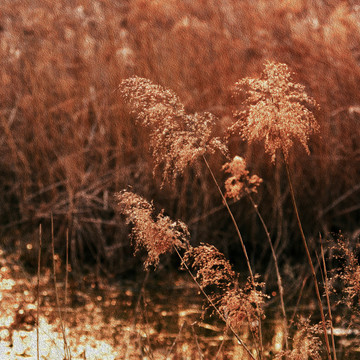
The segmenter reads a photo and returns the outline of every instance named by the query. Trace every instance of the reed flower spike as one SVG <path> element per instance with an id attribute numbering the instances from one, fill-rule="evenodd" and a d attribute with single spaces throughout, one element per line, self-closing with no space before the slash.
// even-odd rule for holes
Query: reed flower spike
<path id="1" fill-rule="evenodd" d="M 235 156 L 232 161 L 223 165 L 222 170 L 232 175 L 225 181 L 225 188 L 226 190 L 225 197 L 239 199 L 244 195 L 257 192 L 257 187 L 262 183 L 262 179 L 256 175 L 249 176 L 249 172 L 246 168 L 246 163 L 245 159 L 239 156 Z"/>
<path id="2" fill-rule="evenodd" d="M 252 331 L 257 331 L 258 328 L 257 323 L 259 320 L 259 316 L 266 318 L 262 308 L 267 297 L 260 289 L 264 287 L 264 283 L 259 283 L 257 282 L 253 285 L 250 279 L 243 288 L 235 287 L 225 292 L 221 298 L 219 305 L 219 309 L 224 315 L 231 326 L 236 329 L 240 328 L 246 321 L 252 329 Z"/>
<path id="3" fill-rule="evenodd" d="M 306 94 L 304 86 L 293 82 L 291 78 L 291 74 L 286 64 L 267 62 L 261 78 L 257 79 L 249 78 L 245 78 L 236 83 L 234 88 L 234 92 L 237 96 L 245 91 L 247 98 L 245 102 L 246 110 L 235 112 L 234 116 L 238 119 L 230 128 L 230 132 L 236 132 L 240 133 L 243 139 L 252 142 L 256 140 L 263 140 L 265 144 L 265 150 L 271 157 L 273 163 L 275 162 L 276 152 L 280 150 L 287 161 L 290 149 L 293 145 L 294 140 L 300 141 L 308 154 L 309 152 L 308 141 L 311 134 L 320 130 L 311 109 L 318 107 L 316 101 Z"/>
<path id="4" fill-rule="evenodd" d="M 238 276 L 232 268 L 230 263 L 220 251 L 214 246 L 207 244 L 203 244 L 194 248 L 190 247 L 185 253 L 184 260 L 195 272 L 195 277 L 202 288 L 208 293 L 211 300 L 218 308 L 220 312 L 228 324 L 233 328 L 237 328 L 247 322 L 256 326 L 260 316 L 265 316 L 262 309 L 266 296 L 262 291 L 264 284 L 254 280 L 254 284 L 250 278 L 243 289 L 239 287 Z"/>
<path id="5" fill-rule="evenodd" d="M 193 165 L 197 159 L 206 153 L 212 153 L 217 149 L 224 153 L 227 153 L 227 148 L 219 139 L 212 136 L 213 129 L 217 118 L 209 112 L 201 113 L 187 114 L 183 105 L 178 98 L 175 93 L 159 85 L 153 84 L 150 80 L 138 77 L 133 77 L 123 81 L 120 85 L 120 89 L 124 99 L 128 102 L 139 124 L 149 129 L 150 138 L 150 146 L 155 163 L 154 173 L 161 165 L 163 172 L 163 184 L 167 181 L 173 182 L 177 176 L 182 174 L 188 165 Z"/>
<path id="6" fill-rule="evenodd" d="M 299 317 L 297 324 L 297 330 L 293 338 L 293 350 L 282 351 L 275 356 L 274 360 L 301 360 L 308 359 L 319 360 L 324 359 L 323 348 L 322 343 L 319 336 L 321 332 L 321 325 L 317 324 L 313 325 L 310 325 L 310 320 L 307 318 Z"/>
<path id="7" fill-rule="evenodd" d="M 129 191 L 123 190 L 116 195 L 119 202 L 120 210 L 127 218 L 127 222 L 133 225 L 131 236 L 135 246 L 135 252 L 141 248 L 145 248 L 147 252 L 147 259 L 144 264 L 146 269 L 151 265 L 157 267 L 160 255 L 172 251 L 174 247 L 181 248 L 187 248 L 189 245 L 189 232 L 187 227 L 182 221 L 173 221 L 161 212 L 155 216 L 153 205 L 140 196 Z"/>
<path id="8" fill-rule="evenodd" d="M 341 298 L 338 303 L 343 303 L 354 310 L 360 313 L 360 264 L 358 258 L 357 251 L 351 248 L 349 240 L 346 240 L 344 236 L 340 235 L 336 243 L 332 248 L 335 257 L 342 265 L 341 267 L 337 268 L 333 271 L 333 275 L 331 279 L 331 288 L 334 293 L 338 293 L 336 286 L 342 285 Z"/>
<path id="9" fill-rule="evenodd" d="M 185 262 L 196 272 L 196 278 L 204 289 L 210 288 L 210 291 L 216 288 L 215 296 L 220 296 L 219 290 L 226 291 L 235 285 L 236 275 L 229 262 L 221 252 L 214 246 L 207 244 L 201 244 L 200 246 L 193 248 L 189 248 L 184 257 Z"/>

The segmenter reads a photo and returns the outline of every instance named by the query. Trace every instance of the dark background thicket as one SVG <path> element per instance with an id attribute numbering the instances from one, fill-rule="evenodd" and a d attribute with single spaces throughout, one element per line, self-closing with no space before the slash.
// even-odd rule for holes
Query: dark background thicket
<path id="1" fill-rule="evenodd" d="M 294 73 L 295 81 L 304 84 L 308 92 L 322 107 L 315 114 L 322 131 L 310 139 L 311 155 L 307 156 L 301 146 L 295 148 L 290 160 L 300 212 L 306 233 L 312 238 L 311 246 L 316 247 L 318 234 L 341 230 L 353 236 L 360 227 L 360 8 L 355 1 L 332 1 L 188 0 L 83 1 L 3 0 L 0 4 L 0 186 L 2 240 L 7 247 L 22 247 L 33 241 L 33 256 L 25 251 L 27 262 L 35 262 L 38 225 L 42 224 L 46 243 L 50 236 L 50 213 L 54 218 L 57 250 L 62 254 L 65 250 L 65 232 L 69 229 L 71 262 L 74 268 L 83 269 L 89 266 L 113 275 L 137 269 L 140 260 L 133 257 L 124 220 L 117 214 L 113 193 L 129 186 L 174 218 L 180 218 L 190 225 L 193 243 L 206 242 L 214 244 L 234 261 L 241 253 L 232 224 L 206 168 L 197 173 L 189 168 L 173 187 L 160 190 L 161 178 L 152 177 L 153 164 L 148 149 L 148 133 L 137 125 L 116 90 L 121 80 L 135 74 L 149 79 L 175 91 L 190 112 L 209 111 L 218 116 L 217 136 L 222 136 L 232 121 L 232 113 L 240 104 L 231 95 L 231 87 L 239 78 L 260 76 L 265 60 L 285 62 Z M 231 154 L 246 157 L 251 170 L 265 180 L 257 196 L 260 209 L 270 229 L 282 262 L 295 263 L 302 250 L 296 229 L 283 163 L 272 165 L 261 144 L 249 146 L 234 135 L 229 142 Z M 245 199 L 231 205 L 257 271 L 265 270 L 270 257 L 264 234 L 250 205 Z M 225 180 L 220 168 L 225 161 L 220 153 L 208 159 L 219 181 Z"/>

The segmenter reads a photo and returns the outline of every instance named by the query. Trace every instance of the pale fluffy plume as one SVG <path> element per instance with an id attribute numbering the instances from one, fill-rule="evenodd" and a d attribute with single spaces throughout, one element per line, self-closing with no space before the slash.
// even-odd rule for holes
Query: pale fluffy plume
<path id="1" fill-rule="evenodd" d="M 207 244 L 202 244 L 195 248 L 190 248 L 185 252 L 184 260 L 195 272 L 195 277 L 202 288 L 209 294 L 209 298 L 217 305 L 220 312 L 231 326 L 235 328 L 247 323 L 255 329 L 259 315 L 263 315 L 262 308 L 266 295 L 262 293 L 261 289 L 264 284 L 256 282 L 253 285 L 249 279 L 244 288 L 239 288 L 237 277 L 229 262 L 221 252 L 214 246 Z"/>
<path id="2" fill-rule="evenodd" d="M 256 282 L 254 284 L 249 280 L 243 289 L 235 287 L 225 292 L 222 297 L 219 303 L 219 309 L 224 315 L 228 323 L 234 328 L 238 328 L 247 322 L 252 328 L 256 332 L 259 316 L 264 317 L 264 314 L 262 308 L 267 296 L 260 290 L 265 284 Z"/>
<path id="3" fill-rule="evenodd" d="M 138 77 L 133 77 L 123 81 L 120 86 L 120 89 L 124 98 L 129 104 L 133 112 L 136 116 L 138 123 L 148 128 L 150 136 L 150 146 L 155 163 L 154 173 L 161 165 L 163 183 L 167 181 L 173 182 L 177 176 L 182 174 L 188 165 L 193 165 L 197 159 L 206 153 L 212 153 L 217 149 L 224 153 L 227 153 L 227 148 L 219 139 L 212 136 L 213 129 L 217 118 L 209 112 L 204 113 L 186 114 L 184 107 L 174 92 L 159 85 L 153 84 L 150 80 Z"/>
<path id="4" fill-rule="evenodd" d="M 127 223 L 132 223 L 132 238 L 137 252 L 140 248 L 145 248 L 147 252 L 147 259 L 144 264 L 146 268 L 150 265 L 158 266 L 160 255 L 172 251 L 174 247 L 181 248 L 187 248 L 189 245 L 189 234 L 187 226 L 182 221 L 173 221 L 161 212 L 155 216 L 153 205 L 139 195 L 124 190 L 118 193 L 116 197 L 119 202 L 120 210 L 126 217 Z"/>
<path id="5" fill-rule="evenodd" d="M 319 334 L 322 332 L 321 325 L 317 324 L 313 325 L 310 325 L 310 320 L 305 318 L 300 318 L 297 324 L 298 329 L 294 336 L 293 341 L 292 350 L 282 351 L 275 356 L 275 360 L 305 360 L 309 359 L 316 360 L 320 360 L 324 358 L 322 353 L 323 349 L 323 345 Z"/>
<path id="6" fill-rule="evenodd" d="M 265 151 L 271 155 L 272 162 L 275 162 L 276 153 L 279 149 L 283 154 L 287 161 L 290 149 L 293 145 L 294 140 L 299 141 L 304 147 L 307 153 L 309 153 L 308 141 L 311 134 L 318 131 L 319 127 L 311 110 L 318 107 L 316 101 L 305 93 L 305 86 L 292 82 L 291 74 L 286 64 L 267 62 L 261 78 L 260 79 L 246 78 L 241 80 L 235 84 L 234 91 L 235 94 L 240 94 L 245 91 L 247 98 L 245 103 L 246 107 L 246 111 L 239 111 L 234 114 L 238 119 L 229 130 L 232 132 L 237 132 L 241 134 L 242 138 L 250 142 L 257 140 L 263 140 L 265 144 Z"/>
<path id="7" fill-rule="evenodd" d="M 231 162 L 225 163 L 221 170 L 223 170 L 231 175 L 225 182 L 225 187 L 226 191 L 225 196 L 229 198 L 233 198 L 238 199 L 244 195 L 257 192 L 257 187 L 262 183 L 262 179 L 256 175 L 249 176 L 249 172 L 246 168 L 246 160 L 239 156 L 235 156 Z"/>

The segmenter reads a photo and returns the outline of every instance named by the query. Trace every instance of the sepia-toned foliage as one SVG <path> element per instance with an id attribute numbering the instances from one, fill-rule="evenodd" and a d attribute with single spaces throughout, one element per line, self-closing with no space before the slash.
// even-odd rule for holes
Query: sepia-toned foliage
<path id="1" fill-rule="evenodd" d="M 276 355 L 274 359 L 283 360 L 299 360 L 308 359 L 319 360 L 323 359 L 322 343 L 320 339 L 321 327 L 319 324 L 311 325 L 309 319 L 301 317 L 297 323 L 297 330 L 293 338 L 293 350 L 283 351 Z"/>
<path id="2" fill-rule="evenodd" d="M 121 91 L 126 101 L 128 101 L 140 124 L 150 131 L 150 145 L 155 163 L 154 174 L 159 166 L 162 165 L 163 174 L 162 175 L 163 182 L 169 181 L 173 183 L 177 176 L 182 174 L 187 166 L 193 164 L 198 158 L 206 153 L 212 153 L 217 149 L 221 150 L 223 153 L 227 153 L 227 148 L 219 139 L 212 136 L 214 127 L 216 122 L 216 117 L 208 112 L 200 114 L 196 113 L 191 115 L 187 115 L 183 105 L 178 98 L 173 92 L 158 85 L 153 84 L 150 80 L 137 77 L 134 77 L 123 81 L 120 86 Z"/>
<path id="3" fill-rule="evenodd" d="M 271 157 L 272 162 L 275 162 L 276 153 L 279 149 L 283 154 L 287 161 L 290 149 L 293 145 L 294 140 L 300 141 L 309 155 L 308 139 L 311 134 L 319 131 L 319 127 L 311 110 L 317 106 L 315 100 L 306 94 L 304 86 L 293 82 L 291 78 L 291 74 L 286 64 L 280 64 L 272 62 L 267 62 L 263 71 L 262 77 L 258 79 L 246 78 L 239 81 L 235 84 L 234 90 L 235 94 L 242 93 L 246 88 L 246 101 L 247 109 L 243 111 L 238 111 L 233 115 L 239 119 L 229 128 L 230 133 L 239 132 L 243 138 L 251 143 L 256 140 L 263 140 L 265 145 L 265 150 Z"/>
<path id="4" fill-rule="evenodd" d="M 210 238 L 219 274 L 203 258 L 198 281 L 208 275 L 207 289 L 212 289 L 221 313 L 232 326 L 241 326 L 245 319 L 259 320 L 259 311 L 253 312 L 254 286 L 238 284 L 230 263 L 242 270 L 244 266 L 228 216 L 207 171 L 198 166 L 197 160 L 205 155 L 220 184 L 227 176 L 227 195 L 235 200 L 245 192 L 257 191 L 264 222 L 269 225 L 268 236 L 279 258 L 279 270 L 284 275 L 285 303 L 292 307 L 299 297 L 299 312 L 308 304 L 312 313 L 311 289 L 301 285 L 308 266 L 299 259 L 299 236 L 289 211 L 289 187 L 284 180 L 284 166 L 276 160 L 282 152 L 287 164 L 295 169 L 292 180 L 312 258 L 318 247 L 315 234 L 341 229 L 352 236 L 358 229 L 359 217 L 360 121 L 360 14 L 357 2 L 336 0 L 326 2 L 266 0 L 189 1 L 185 0 L 84 1 L 6 0 L 0 2 L 0 170 L 1 233 L 4 245 L 9 251 L 20 249 L 28 267 L 33 268 L 37 257 L 26 247 L 35 240 L 39 222 L 48 230 L 51 216 L 55 225 L 55 243 L 61 257 L 65 252 L 65 234 L 69 234 L 70 260 L 75 278 L 81 270 L 114 276 L 142 273 L 136 266 L 127 237 L 127 227 L 111 194 L 129 186 L 145 198 L 124 191 L 122 208 L 133 232 L 133 244 L 136 251 L 144 248 L 147 253 L 144 267 L 157 266 L 162 255 L 179 248 L 179 255 L 196 248 L 189 245 L 190 237 L 185 222 L 189 225 L 195 244 Z M 341 263 L 332 274 L 332 292 L 330 298 L 342 301 L 327 305 L 339 313 L 341 326 L 358 305 L 359 273 L 356 246 L 341 241 L 332 251 L 337 257 L 328 260 Z M 256 211 L 228 202 L 241 229 L 254 269 L 263 270 L 268 293 L 273 290 L 275 275 Z M 289 350 L 280 356 L 299 359 L 303 356 L 319 358 L 316 343 L 318 335 L 310 323 L 303 332 L 291 338 Z M 229 155 L 242 154 L 251 169 L 263 179 L 251 176 L 242 160 L 236 158 L 221 170 L 226 149 L 221 140 L 228 129 Z M 200 349 L 190 353 L 185 349 L 177 358 L 203 356 Z M 259 141 L 264 143 L 266 152 L 276 164 L 274 169 L 263 155 Z M 152 357 L 139 346 L 137 356 Z M 156 213 L 152 202 L 146 202 L 150 198 L 164 211 Z M 223 356 L 243 359 L 244 353 Z M 351 319 L 351 327 L 356 325 L 356 314 Z M 160 187 L 168 181 L 173 187 Z M 276 294 L 269 305 L 279 300 Z M 152 178 L 151 172 L 162 174 Z"/>
<path id="5" fill-rule="evenodd" d="M 246 168 L 246 163 L 245 159 L 239 156 L 235 156 L 232 161 L 224 164 L 222 168 L 223 171 L 231 175 L 225 182 L 226 197 L 231 198 L 239 199 L 244 195 L 257 192 L 257 187 L 262 183 L 262 179 L 256 175 L 249 176 L 249 172 Z"/>
<path id="6" fill-rule="evenodd" d="M 332 291 L 336 296 L 338 303 L 343 303 L 353 310 L 360 312 L 360 264 L 357 255 L 359 245 L 358 241 L 354 249 L 350 241 L 344 235 L 340 234 L 336 240 L 335 238 L 335 243 L 331 248 L 333 256 L 340 265 L 333 269 L 330 283 Z"/>
<path id="7" fill-rule="evenodd" d="M 163 211 L 155 216 L 153 205 L 140 196 L 128 191 L 121 191 L 116 197 L 119 203 L 121 213 L 125 215 L 128 223 L 133 224 L 132 233 L 132 237 L 136 251 L 145 248 L 147 252 L 147 260 L 143 263 L 147 269 L 150 265 L 157 267 L 160 255 L 168 252 L 172 252 L 174 247 L 181 248 L 187 248 L 189 245 L 188 239 L 189 233 L 186 225 L 180 221 L 173 222 L 169 217 L 164 215 Z"/>

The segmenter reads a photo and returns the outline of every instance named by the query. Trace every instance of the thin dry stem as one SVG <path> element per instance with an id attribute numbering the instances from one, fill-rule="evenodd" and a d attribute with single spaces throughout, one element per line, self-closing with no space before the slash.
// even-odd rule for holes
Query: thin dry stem
<path id="1" fill-rule="evenodd" d="M 225 172 L 229 173 L 230 177 L 225 182 L 226 193 L 224 197 L 239 199 L 246 194 L 259 218 L 264 229 L 270 246 L 275 265 L 277 277 L 279 292 L 284 324 L 285 340 L 286 350 L 288 347 L 288 327 L 283 295 L 283 289 L 281 277 L 278 265 L 277 258 L 270 236 L 268 229 L 257 207 L 250 193 L 257 193 L 257 187 L 264 181 L 256 175 L 250 176 L 245 159 L 239 156 L 235 156 L 231 162 L 225 164 L 222 168 Z"/>
<path id="2" fill-rule="evenodd" d="M 329 284 L 325 259 L 323 247 L 321 240 L 321 236 L 320 238 L 321 256 L 323 265 L 324 279 L 325 291 L 328 309 L 329 319 L 330 323 L 331 337 L 333 356 L 334 360 L 337 360 L 336 353 L 335 341 L 334 336 L 333 322 L 331 306 L 329 292 Z"/>
<path id="3" fill-rule="evenodd" d="M 184 321 L 181 326 L 178 333 L 175 338 L 173 342 L 169 348 L 169 349 L 166 354 L 165 359 L 168 359 L 172 352 L 179 338 L 181 333 L 183 330 L 186 324 L 186 321 Z"/>
<path id="4" fill-rule="evenodd" d="M 239 228 L 231 210 L 226 199 L 226 198 L 223 193 L 207 160 L 206 159 L 204 155 L 203 157 L 204 161 L 218 190 L 220 195 L 227 210 L 233 223 L 240 242 L 246 261 L 250 276 L 251 280 L 254 285 L 255 282 L 253 273 L 250 262 L 244 242 Z"/>
<path id="5" fill-rule="evenodd" d="M 66 263 L 65 282 L 65 297 L 64 302 L 65 306 L 67 305 L 68 289 L 68 284 L 69 266 L 69 229 L 67 229 L 66 232 Z"/>
<path id="6" fill-rule="evenodd" d="M 36 323 L 37 337 L 37 359 L 39 360 L 40 358 L 39 336 L 39 328 L 40 308 L 40 284 L 41 264 L 41 258 L 42 238 L 42 227 L 40 223 L 39 228 L 39 240 L 38 247 L 39 245 L 38 253 L 38 257 L 37 286 L 37 319 Z"/>
<path id="7" fill-rule="evenodd" d="M 67 339 L 62 314 L 57 287 L 56 270 L 55 252 L 54 239 L 54 227 L 53 216 L 51 213 L 51 236 L 52 252 L 53 274 L 54 282 L 54 286 L 56 301 L 60 323 L 60 325 L 63 337 L 64 343 L 64 350 L 65 358 L 71 360 L 71 353 L 67 343 Z"/>
<path id="8" fill-rule="evenodd" d="M 285 335 L 285 346 L 288 350 L 288 324 L 284 300 L 284 291 L 282 283 L 282 279 L 279 268 L 276 253 L 271 240 L 270 234 L 263 218 L 258 209 L 258 207 L 255 203 L 250 193 L 248 197 L 264 229 L 272 254 L 276 271 L 278 287 L 282 313 L 283 313 L 283 324 Z"/>
<path id="9" fill-rule="evenodd" d="M 191 324 L 192 331 L 194 335 L 195 339 L 195 341 L 197 349 L 198 352 L 201 360 L 204 359 L 204 356 L 202 352 L 198 341 L 198 337 L 195 330 L 194 326 L 194 322 L 193 324 Z"/>
<path id="10" fill-rule="evenodd" d="M 310 253 L 304 233 L 299 215 L 294 192 L 292 184 L 290 170 L 287 161 L 285 160 L 286 169 L 289 185 L 291 197 L 294 209 L 296 216 L 298 226 L 300 231 L 301 237 L 305 250 L 307 259 L 309 264 L 313 279 L 314 284 L 319 308 L 321 317 L 323 330 L 328 358 L 330 360 L 332 359 L 331 354 L 330 346 L 327 333 L 326 320 L 325 321 L 324 309 L 322 304 L 320 292 L 314 267 L 312 261 Z"/>
<path id="11" fill-rule="evenodd" d="M 220 318 L 222 320 L 229 326 L 229 328 L 240 344 L 245 350 L 251 359 L 255 360 L 255 358 L 249 349 L 243 341 L 238 335 L 235 331 L 233 327 L 229 324 L 224 316 L 212 300 L 204 290 L 186 263 L 184 259 L 181 255 L 175 245 L 174 248 L 181 261 L 182 264 L 188 272 L 191 277 L 198 287 L 201 292 L 209 303 L 213 308 Z"/>
<path id="12" fill-rule="evenodd" d="M 255 281 L 250 262 L 244 242 L 239 228 L 233 214 L 223 193 L 209 164 L 204 155 L 203 154 L 203 159 L 207 167 L 216 186 L 225 205 L 227 210 L 234 225 L 241 245 L 246 261 L 250 276 L 253 287 L 255 288 Z M 262 348 L 263 350 L 262 339 L 262 329 L 261 325 L 260 308 L 259 310 L 258 305 L 257 303 L 257 308 L 259 316 L 259 324 L 258 328 L 259 328 L 260 351 L 260 357 L 261 359 Z"/>
<path id="13" fill-rule="evenodd" d="M 302 296 L 303 292 L 304 289 L 308 278 L 308 276 L 307 276 L 303 279 L 302 284 L 299 293 L 298 298 L 297 296 L 297 301 L 295 306 L 291 317 L 289 323 L 289 327 L 291 327 L 293 325 L 295 317 L 297 313 Z"/>

